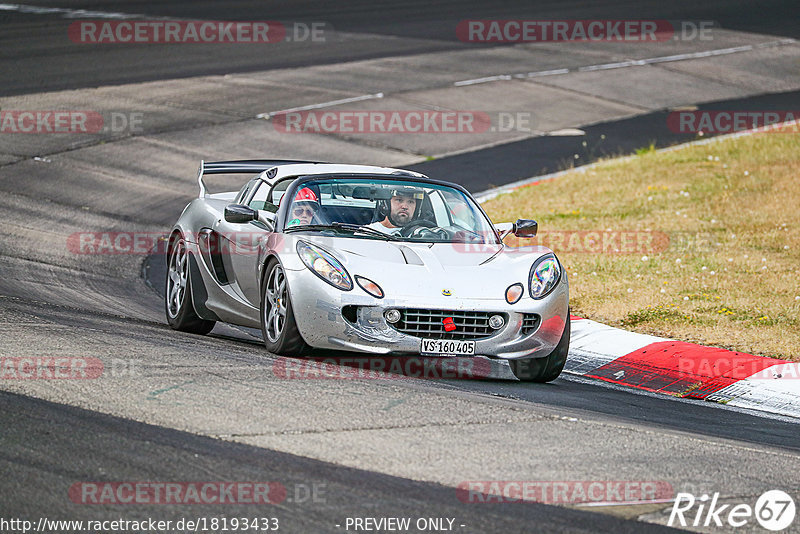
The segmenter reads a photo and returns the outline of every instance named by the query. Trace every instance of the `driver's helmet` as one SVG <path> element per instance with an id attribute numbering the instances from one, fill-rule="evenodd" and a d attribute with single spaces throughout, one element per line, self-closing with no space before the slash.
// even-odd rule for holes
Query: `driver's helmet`
<path id="1" fill-rule="evenodd" d="M 408 185 L 404 185 L 396 187 L 392 191 L 392 196 L 407 196 L 415 198 L 419 203 L 424 197 L 424 190 L 419 187 Z"/>
<path id="2" fill-rule="evenodd" d="M 311 188 L 304 187 L 299 190 L 295 197 L 294 202 L 295 204 L 300 203 L 311 203 L 315 210 L 319 205 L 319 201 L 317 196 Z"/>
<path id="3" fill-rule="evenodd" d="M 288 224 L 290 226 L 302 223 L 300 217 L 304 216 L 313 217 L 319 207 L 319 201 L 315 192 L 311 189 L 307 187 L 302 187 L 297 193 L 290 207 L 291 213 L 289 214 L 290 220 Z"/>
<path id="4" fill-rule="evenodd" d="M 400 196 L 413 197 L 416 201 L 415 211 L 412 217 L 411 221 L 418 219 L 420 214 L 425 196 L 425 191 L 420 187 L 409 185 L 399 185 L 391 189 L 391 197 Z M 390 216 L 391 209 L 390 204 L 391 200 L 382 200 L 377 203 L 378 213 L 378 220 L 381 220 L 385 217 Z"/>

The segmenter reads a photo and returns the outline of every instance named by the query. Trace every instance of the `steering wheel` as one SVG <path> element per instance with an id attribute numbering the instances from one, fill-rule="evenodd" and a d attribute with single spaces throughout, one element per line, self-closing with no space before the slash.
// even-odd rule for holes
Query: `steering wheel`
<path id="1" fill-rule="evenodd" d="M 404 237 L 420 238 L 433 237 L 437 237 L 441 239 L 449 239 L 449 232 L 445 229 L 437 226 L 431 221 L 425 219 L 421 219 L 402 228 L 399 234 Z"/>

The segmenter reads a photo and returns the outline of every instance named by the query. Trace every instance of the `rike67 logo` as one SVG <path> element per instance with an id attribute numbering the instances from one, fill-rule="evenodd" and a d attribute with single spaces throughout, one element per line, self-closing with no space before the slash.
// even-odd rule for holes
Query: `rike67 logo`
<path id="1" fill-rule="evenodd" d="M 750 524 L 754 518 L 762 528 L 772 531 L 781 531 L 790 526 L 794 520 L 796 512 L 795 501 L 786 493 L 779 490 L 769 490 L 757 498 L 754 507 L 746 503 L 719 503 L 719 493 L 715 493 L 710 497 L 706 493 L 698 498 L 689 493 L 677 493 L 668 521 L 668 526 L 719 527 L 740 527 Z"/>

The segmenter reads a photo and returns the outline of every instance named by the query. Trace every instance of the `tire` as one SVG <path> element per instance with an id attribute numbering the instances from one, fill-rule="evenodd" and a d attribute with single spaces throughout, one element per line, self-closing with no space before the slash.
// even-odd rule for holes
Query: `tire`
<path id="1" fill-rule="evenodd" d="M 190 270 L 189 266 L 190 260 L 185 241 L 182 236 L 179 236 L 170 250 L 168 257 L 165 288 L 165 312 L 168 323 L 173 329 L 186 332 L 202 335 L 209 333 L 215 325 L 215 321 L 207 320 L 200 318 L 195 311 L 192 300 Z"/>
<path id="2" fill-rule="evenodd" d="M 555 380 L 561 373 L 564 367 L 568 354 L 570 338 L 571 324 L 569 318 L 566 322 L 564 331 L 559 342 L 553 351 L 548 356 L 541 358 L 529 358 L 525 359 L 509 360 L 509 364 L 513 373 L 519 380 L 543 383 L 549 382 Z"/>
<path id="3" fill-rule="evenodd" d="M 269 261 L 265 270 L 266 274 L 262 279 L 260 312 L 262 333 L 265 345 L 268 351 L 282 356 L 297 356 L 310 349 L 301 336 L 294 317 L 293 308 L 284 271 L 280 263 L 274 258 Z"/>

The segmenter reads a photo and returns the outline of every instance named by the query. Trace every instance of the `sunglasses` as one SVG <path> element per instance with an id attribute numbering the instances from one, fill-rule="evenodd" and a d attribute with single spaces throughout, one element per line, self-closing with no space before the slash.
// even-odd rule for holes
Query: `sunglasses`
<path id="1" fill-rule="evenodd" d="M 315 210 L 314 210 L 310 208 L 305 208 L 299 207 L 293 209 L 293 213 L 295 216 L 299 216 L 304 215 L 312 216 L 315 214 Z"/>

